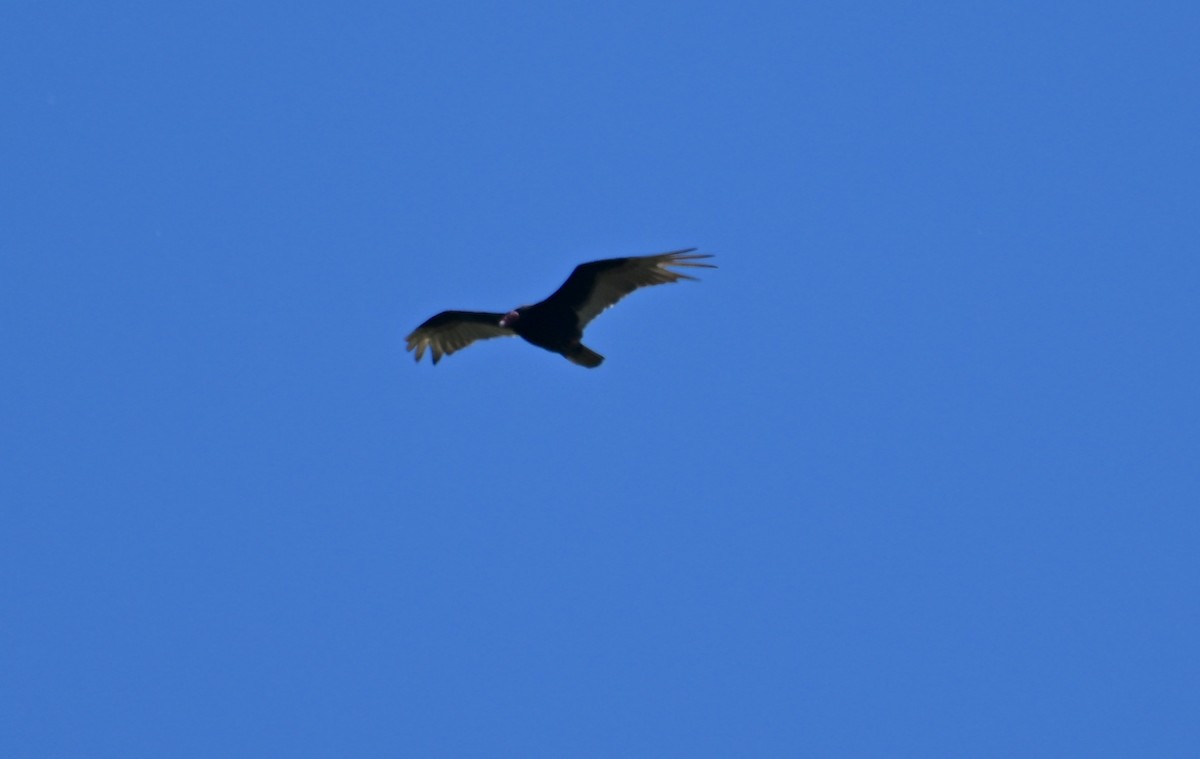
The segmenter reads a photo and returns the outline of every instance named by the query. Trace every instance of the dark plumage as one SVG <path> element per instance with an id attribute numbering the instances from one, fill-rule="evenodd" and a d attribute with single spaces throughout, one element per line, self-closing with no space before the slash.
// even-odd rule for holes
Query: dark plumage
<path id="1" fill-rule="evenodd" d="M 565 282 L 548 298 L 533 305 L 519 307 L 507 313 L 452 311 L 441 312 L 422 324 L 407 337 L 407 350 L 415 352 L 415 360 L 420 361 L 426 349 L 430 350 L 435 365 L 443 355 L 449 355 L 480 339 L 516 335 L 537 346 L 562 355 L 574 363 L 590 368 L 598 367 L 605 358 L 581 344 L 583 330 L 592 319 L 638 288 L 696 278 L 673 270 L 667 267 L 717 268 L 712 264 L 696 262 L 712 256 L 694 253 L 696 247 L 657 255 L 599 260 L 577 266 Z"/>

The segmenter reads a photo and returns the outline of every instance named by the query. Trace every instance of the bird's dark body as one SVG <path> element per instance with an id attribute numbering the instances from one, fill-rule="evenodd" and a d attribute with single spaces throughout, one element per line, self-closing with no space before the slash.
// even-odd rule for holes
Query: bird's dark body
<path id="1" fill-rule="evenodd" d="M 573 344 L 578 344 L 582 338 L 582 332 L 577 315 L 574 310 L 557 302 L 545 301 L 537 304 L 516 309 L 519 317 L 512 326 L 517 335 L 534 345 L 556 353 L 561 353 Z"/>
<path id="2" fill-rule="evenodd" d="M 592 319 L 638 288 L 694 278 L 668 267 L 716 268 L 710 264 L 696 262 L 712 256 L 694 253 L 693 248 L 656 255 L 608 259 L 581 264 L 551 296 L 536 304 L 519 307 L 507 314 L 487 312 L 444 311 L 427 320 L 407 337 L 408 348 L 419 362 L 426 348 L 430 350 L 435 364 L 445 355 L 450 354 L 480 339 L 515 335 L 540 348 L 560 354 L 577 365 L 595 369 L 605 358 L 581 344 L 584 329 Z"/>

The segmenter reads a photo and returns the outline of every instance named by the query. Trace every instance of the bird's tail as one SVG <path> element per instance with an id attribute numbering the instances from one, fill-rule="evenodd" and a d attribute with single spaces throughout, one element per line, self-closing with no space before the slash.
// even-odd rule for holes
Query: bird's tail
<path id="1" fill-rule="evenodd" d="M 604 361 L 604 357 L 581 344 L 577 343 L 563 352 L 563 355 L 569 360 L 575 364 L 589 368 L 596 368 Z"/>

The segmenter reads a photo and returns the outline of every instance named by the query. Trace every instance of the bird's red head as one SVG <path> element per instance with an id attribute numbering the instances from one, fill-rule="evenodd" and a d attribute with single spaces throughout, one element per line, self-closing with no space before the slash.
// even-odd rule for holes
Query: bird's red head
<path id="1" fill-rule="evenodd" d="M 512 310 L 503 317 L 502 318 L 499 323 L 501 327 L 512 328 L 520 318 L 520 313 L 516 310 Z"/>

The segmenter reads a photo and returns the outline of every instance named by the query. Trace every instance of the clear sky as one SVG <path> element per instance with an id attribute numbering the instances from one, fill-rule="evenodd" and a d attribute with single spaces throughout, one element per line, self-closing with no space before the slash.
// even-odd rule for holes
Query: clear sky
<path id="1" fill-rule="evenodd" d="M 1200 340 L 1200 6 L 1193 2 L 638 3 L 329 3 L 9 2 L 0 14 L 0 603 L 0 755 L 11 757 L 787 756 L 858 757 L 1200 756 Z M 578 262 L 695 246 L 718 257 L 701 280 L 636 293 L 592 324 L 586 342 L 608 360 L 590 371 L 514 339 L 480 343 L 433 366 L 404 352 L 404 335 L 443 308 L 504 310 L 548 296 Z"/>

